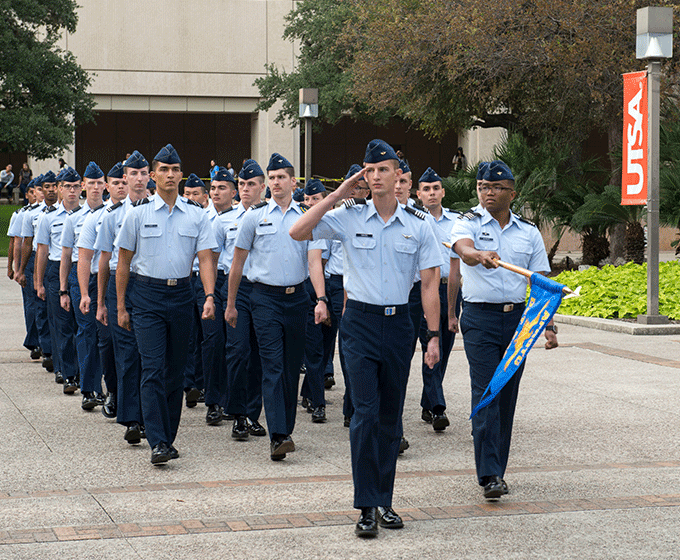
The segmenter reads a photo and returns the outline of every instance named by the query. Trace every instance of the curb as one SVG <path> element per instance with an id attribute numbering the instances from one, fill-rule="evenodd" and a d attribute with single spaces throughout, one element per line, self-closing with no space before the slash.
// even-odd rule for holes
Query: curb
<path id="1" fill-rule="evenodd" d="M 607 319 L 591 317 L 571 316 L 567 315 L 555 314 L 554 317 L 555 322 L 612 332 L 634 335 L 675 335 L 680 334 L 680 324 L 665 324 L 661 325 L 632 323 L 611 319 Z"/>

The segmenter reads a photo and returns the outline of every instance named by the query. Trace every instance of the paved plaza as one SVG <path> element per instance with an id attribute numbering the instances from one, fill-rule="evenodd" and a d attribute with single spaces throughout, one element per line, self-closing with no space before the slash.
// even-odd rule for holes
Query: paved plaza
<path id="1" fill-rule="evenodd" d="M 420 419 L 420 351 L 414 357 L 404 415 L 404 429 L 411 446 L 398 460 L 394 507 L 407 524 L 402 531 L 381 530 L 377 540 L 356 539 L 348 433 L 342 422 L 342 378 L 327 394 L 328 424 L 314 424 L 300 407 L 294 438 L 298 450 L 281 462 L 270 461 L 268 437 L 233 442 L 230 421 L 215 427 L 205 426 L 205 406 L 184 410 L 176 445 L 181 457 L 160 468 L 151 465 L 148 445 L 129 446 L 123 439 L 123 428 L 99 413 L 82 411 L 79 394 L 68 397 L 21 345 L 24 333 L 20 289 L 5 277 L 6 259 L 0 259 L 0 420 L 0 560 L 79 559 L 145 560 L 226 558 L 231 559 L 503 559 L 602 558 L 620 559 L 679 558 L 680 538 L 680 334 L 632 335 L 560 323 L 559 348 L 549 351 L 538 345 L 530 352 L 520 391 L 508 472 L 509 495 L 494 503 L 485 501 L 476 482 L 469 415 L 469 376 L 461 339 L 457 338 L 448 367 L 445 388 L 451 427 L 439 434 Z"/>

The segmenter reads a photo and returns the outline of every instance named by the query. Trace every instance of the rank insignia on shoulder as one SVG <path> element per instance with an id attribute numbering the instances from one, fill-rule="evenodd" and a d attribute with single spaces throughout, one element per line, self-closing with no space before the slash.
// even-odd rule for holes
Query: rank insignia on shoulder
<path id="1" fill-rule="evenodd" d="M 424 213 L 429 213 L 429 210 L 424 207 L 424 206 L 416 204 L 412 204 L 414 205 L 412 207 Z"/>
<path id="2" fill-rule="evenodd" d="M 124 202 L 120 201 L 115 204 L 111 206 L 107 209 L 107 212 L 111 212 L 114 210 L 115 210 L 123 205 L 123 203 Z"/>
<path id="3" fill-rule="evenodd" d="M 90 213 L 93 213 L 99 210 L 105 206 L 105 204 L 101 203 L 103 204 L 101 204 L 95 208 L 90 209 Z"/>
<path id="4" fill-rule="evenodd" d="M 307 205 L 303 203 L 299 203 L 299 206 L 302 212 L 304 213 L 311 208 Z"/>
<path id="5" fill-rule="evenodd" d="M 536 224 L 529 220 L 517 214 L 514 214 L 516 218 L 520 221 L 528 224 L 534 227 L 537 227 Z"/>
<path id="6" fill-rule="evenodd" d="M 405 206 L 405 211 L 413 215 L 422 220 L 425 220 L 426 216 L 427 215 L 423 212 L 412 207 L 408 206 Z"/>
<path id="7" fill-rule="evenodd" d="M 72 214 L 78 212 L 82 209 L 82 206 L 78 206 L 78 207 L 74 209 L 69 213 Z"/>
<path id="8" fill-rule="evenodd" d="M 222 215 L 227 213 L 233 210 L 234 210 L 235 207 L 232 206 L 218 213 L 220 214 L 217 215 Z"/>
<path id="9" fill-rule="evenodd" d="M 462 212 L 448 208 L 444 208 L 444 211 L 454 215 L 458 217 L 462 216 Z"/>
<path id="10" fill-rule="evenodd" d="M 144 198 L 139 200 L 132 203 L 133 206 L 135 207 L 149 203 L 150 201 L 148 197 L 146 197 Z"/>
<path id="11" fill-rule="evenodd" d="M 252 208 L 256 209 L 261 208 L 268 205 L 268 202 L 264 201 L 258 204 L 253 206 Z"/>
<path id="12" fill-rule="evenodd" d="M 349 208 L 353 206 L 364 204 L 365 206 L 366 202 L 366 198 L 348 198 L 343 201 L 343 204 L 345 208 Z"/>
<path id="13" fill-rule="evenodd" d="M 42 211 L 46 213 L 49 213 L 54 211 L 57 209 L 56 206 L 46 206 Z"/>
<path id="14" fill-rule="evenodd" d="M 202 209 L 203 208 L 201 204 L 195 201 L 190 199 L 186 199 L 187 204 L 191 205 L 196 206 Z"/>
<path id="15" fill-rule="evenodd" d="M 481 214 L 477 212 L 472 209 L 470 209 L 461 214 L 460 219 L 464 218 L 470 220 L 471 220 L 477 217 L 481 217 Z"/>

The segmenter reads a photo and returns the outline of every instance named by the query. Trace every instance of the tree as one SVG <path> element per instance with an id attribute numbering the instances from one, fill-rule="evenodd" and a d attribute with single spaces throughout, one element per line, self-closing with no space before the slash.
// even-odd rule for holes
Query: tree
<path id="1" fill-rule="evenodd" d="M 70 33 L 75 32 L 77 22 L 76 3 L 72 0 L 0 0 L 0 85 L 0 140 L 5 151 L 23 151 L 39 159 L 53 157 L 72 144 L 76 125 L 93 120 L 94 99 L 87 91 L 91 78 L 77 63 L 72 54 L 59 48 L 56 44 L 64 30 Z"/>

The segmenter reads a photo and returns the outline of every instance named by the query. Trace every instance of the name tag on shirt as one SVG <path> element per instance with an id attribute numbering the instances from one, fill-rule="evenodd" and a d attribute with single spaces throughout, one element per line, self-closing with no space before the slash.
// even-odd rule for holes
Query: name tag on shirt
<path id="1" fill-rule="evenodd" d="M 356 237 L 368 238 L 372 238 L 374 236 L 370 233 L 356 233 Z"/>

